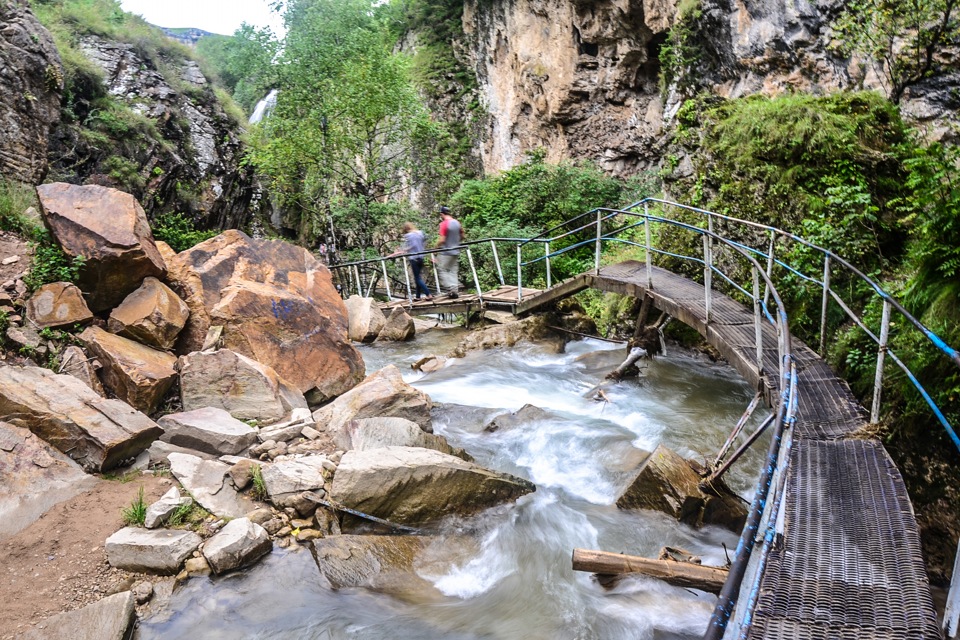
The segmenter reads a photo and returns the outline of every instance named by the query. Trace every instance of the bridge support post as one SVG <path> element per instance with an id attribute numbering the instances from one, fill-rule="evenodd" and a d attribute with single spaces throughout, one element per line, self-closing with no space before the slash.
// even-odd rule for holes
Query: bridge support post
<path id="1" fill-rule="evenodd" d="M 883 369 L 888 340 L 891 308 L 890 300 L 884 299 L 881 324 L 879 345 L 871 411 L 871 423 L 874 424 L 878 423 L 881 400 L 883 375 Z"/>
<path id="2" fill-rule="evenodd" d="M 829 254 L 826 254 L 824 262 L 822 308 L 820 335 L 819 352 L 821 356 L 825 356 L 826 333 L 827 325 L 827 314 L 830 291 L 831 259 Z"/>

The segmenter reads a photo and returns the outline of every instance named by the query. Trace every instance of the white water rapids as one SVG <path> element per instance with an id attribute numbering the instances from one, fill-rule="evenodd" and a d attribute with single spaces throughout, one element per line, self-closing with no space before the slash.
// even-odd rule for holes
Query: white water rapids
<path id="1" fill-rule="evenodd" d="M 277 549 L 253 569 L 217 578 L 193 578 L 174 594 L 165 610 L 141 622 L 138 638 L 275 638 L 315 640 L 588 640 L 697 638 L 704 631 L 716 598 L 642 577 L 628 577 L 612 590 L 603 590 L 590 575 L 571 571 L 571 549 L 579 547 L 655 557 L 663 545 L 678 546 L 702 556 L 705 564 L 724 564 L 723 542 L 732 552 L 738 535 L 715 527 L 694 530 L 656 512 L 620 510 L 613 505 L 645 451 L 662 442 L 686 457 L 702 460 L 715 454 L 753 396 L 751 390 L 731 368 L 676 349 L 649 364 L 642 381 L 628 381 L 607 388 L 608 404 L 582 397 L 624 358 L 623 347 L 591 340 L 569 343 L 564 354 L 552 353 L 546 344 L 472 353 L 438 372 L 422 376 L 408 365 L 424 355 L 450 352 L 460 332 L 435 330 L 422 333 L 412 343 L 362 346 L 368 372 L 396 363 L 407 381 L 429 394 L 438 407 L 434 414 L 434 431 L 468 452 L 483 466 L 527 478 L 538 486 L 535 493 L 471 519 L 449 523 L 448 532 L 468 533 L 478 544 L 454 563 L 421 569 L 420 576 L 433 586 L 429 594 L 418 588 L 401 597 L 359 589 L 331 590 L 319 573 L 309 552 Z M 760 442 L 726 477 L 733 489 L 749 500 L 766 445 Z M 487 433 L 482 427 L 495 415 L 520 408 L 526 403 L 548 410 L 544 419 Z"/>

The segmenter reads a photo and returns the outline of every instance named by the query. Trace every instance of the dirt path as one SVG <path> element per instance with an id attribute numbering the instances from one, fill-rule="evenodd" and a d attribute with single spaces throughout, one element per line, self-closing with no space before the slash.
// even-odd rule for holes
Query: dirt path
<path id="1" fill-rule="evenodd" d="M 172 485 L 172 479 L 143 476 L 127 482 L 116 480 L 102 480 L 91 490 L 54 506 L 34 523 L 13 536 L 0 541 L 0 639 L 7 640 L 27 630 L 34 624 L 56 613 L 75 609 L 99 600 L 125 583 L 128 589 L 134 574 L 111 568 L 106 561 L 103 542 L 123 525 L 120 511 L 136 499 L 139 488 L 143 486 L 147 503 L 156 500 Z M 155 583 L 159 578 L 147 576 Z"/>

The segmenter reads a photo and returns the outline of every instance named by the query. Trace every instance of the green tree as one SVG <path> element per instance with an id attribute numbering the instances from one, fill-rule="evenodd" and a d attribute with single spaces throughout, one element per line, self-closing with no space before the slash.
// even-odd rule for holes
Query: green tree
<path id="1" fill-rule="evenodd" d="M 232 36 L 208 36 L 199 40 L 196 47 L 197 53 L 209 63 L 233 97 L 249 115 L 257 103 L 276 83 L 276 70 L 273 63 L 279 49 L 279 42 L 269 28 L 258 29 L 244 22 Z"/>
<path id="2" fill-rule="evenodd" d="M 906 88 L 938 71 L 943 63 L 940 55 L 946 45 L 954 43 L 960 34 L 960 22 L 957 15 L 957 0 L 853 0 L 847 3 L 834 26 L 843 41 L 840 50 L 847 54 L 858 53 L 870 58 L 884 84 L 888 95 L 893 102 L 899 102 Z"/>

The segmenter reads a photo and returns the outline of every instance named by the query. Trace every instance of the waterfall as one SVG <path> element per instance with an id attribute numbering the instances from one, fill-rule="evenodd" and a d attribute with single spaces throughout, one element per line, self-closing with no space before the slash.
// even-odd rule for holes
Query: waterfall
<path id="1" fill-rule="evenodd" d="M 251 124 L 257 123 L 264 119 L 275 106 L 277 101 L 278 89 L 272 89 L 265 98 L 261 99 L 257 104 L 249 120 Z"/>

